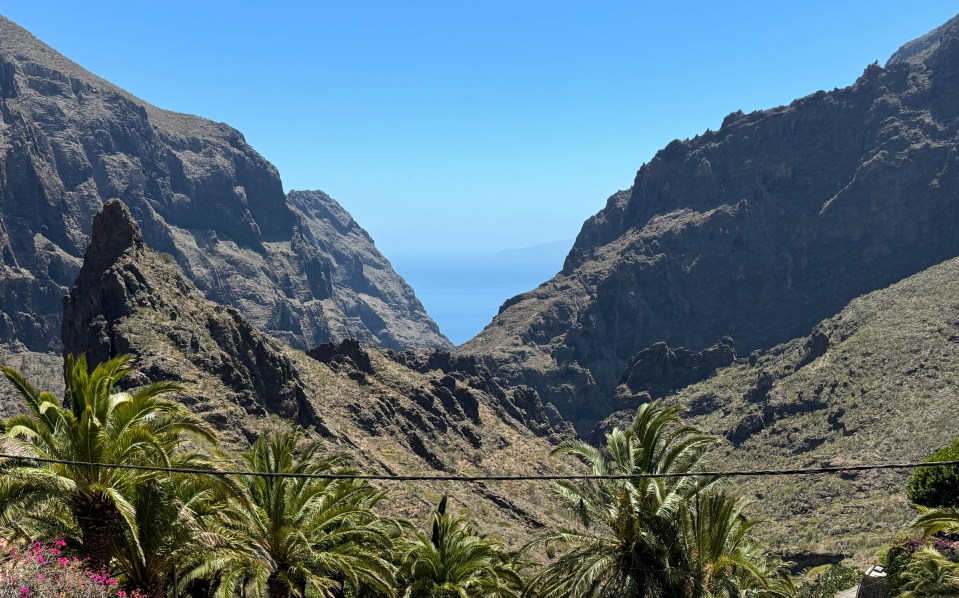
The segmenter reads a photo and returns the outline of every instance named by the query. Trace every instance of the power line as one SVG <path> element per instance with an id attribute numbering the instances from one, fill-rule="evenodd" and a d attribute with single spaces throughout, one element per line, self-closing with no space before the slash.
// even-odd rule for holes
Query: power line
<path id="1" fill-rule="evenodd" d="M 35 457 L 7 454 L 0 454 L 0 458 L 15 461 L 57 464 L 84 467 L 99 467 L 109 469 L 121 469 L 197 475 L 224 476 L 242 476 L 276 478 L 342 480 L 361 480 L 390 482 L 423 481 L 474 482 L 518 481 L 575 481 L 598 480 L 628 480 L 657 478 L 710 477 L 722 478 L 737 477 L 762 477 L 808 475 L 880 470 L 911 469 L 944 466 L 959 466 L 959 460 L 915 463 L 889 463 L 868 465 L 830 466 L 806 468 L 749 470 L 707 471 L 676 473 L 613 474 L 607 475 L 584 474 L 562 475 L 558 474 L 534 475 L 463 475 L 447 474 L 425 475 L 351 474 L 333 474 L 237 471 L 121 464 L 109 464 Z"/>

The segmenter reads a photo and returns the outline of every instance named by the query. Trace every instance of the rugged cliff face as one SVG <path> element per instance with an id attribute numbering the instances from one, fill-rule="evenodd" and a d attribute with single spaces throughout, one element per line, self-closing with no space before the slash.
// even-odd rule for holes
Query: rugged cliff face
<path id="1" fill-rule="evenodd" d="M 725 469 L 816 466 L 919 461 L 956 438 L 959 403 L 955 390 L 959 361 L 959 257 L 925 270 L 886 288 L 855 299 L 838 314 L 817 324 L 808 334 L 715 370 L 708 378 L 673 392 L 663 400 L 685 405 L 693 422 L 725 439 L 715 457 L 715 467 Z M 839 475 L 735 480 L 739 488 L 756 494 L 758 514 L 770 522 L 767 539 L 790 555 L 833 555 L 841 559 L 843 550 L 867 560 L 878 546 L 907 527 L 916 514 L 904 496 L 908 471 L 874 471 Z M 630 421 L 635 411 L 621 410 L 602 423 L 605 430 Z"/>
<path id="2" fill-rule="evenodd" d="M 354 340 L 322 345 L 306 353 L 292 349 L 254 328 L 237 310 L 210 302 L 180 272 L 173 261 L 149 249 L 128 210 L 120 201 L 109 201 L 94 219 L 91 241 L 75 286 L 64 303 L 63 343 L 65 350 L 98 361 L 123 352 L 135 355 L 137 363 L 136 383 L 175 379 L 186 387 L 179 400 L 210 423 L 227 444 L 240 448 L 265 429 L 298 424 L 312 436 L 327 440 L 331 450 L 347 451 L 364 470 L 383 473 L 489 472 L 540 473 L 566 470 L 574 465 L 550 460 L 547 455 L 556 441 L 572 436 L 568 424 L 544 407 L 533 390 L 503 386 L 491 373 L 469 359 L 457 360 L 442 352 L 401 353 L 364 347 Z M 516 484 L 443 487 L 423 483 L 390 487 L 389 509 L 406 516 L 422 516 L 446 490 L 490 529 L 499 529 L 517 545 L 541 525 L 556 523 L 558 514 L 540 508 L 548 499 L 549 487 L 543 484 L 518 489 Z"/>
<path id="3" fill-rule="evenodd" d="M 605 208 L 585 223 L 561 273 L 533 291 L 507 301 L 494 321 L 460 351 L 484 356 L 505 375 L 536 387 L 584 432 L 613 409 L 614 389 L 631 357 L 658 341 L 699 351 L 728 335 L 741 355 L 805 334 L 816 322 L 841 310 L 851 299 L 894 282 L 959 254 L 959 232 L 953 224 L 959 216 L 959 21 L 953 19 L 905 60 L 894 60 L 885 68 L 871 64 L 851 87 L 813 94 L 782 107 L 750 114 L 731 113 L 717 130 L 689 140 L 672 142 L 639 170 L 631 188 L 611 196 Z"/>
<path id="4" fill-rule="evenodd" d="M 448 348 L 452 346 L 428 315 L 410 287 L 392 268 L 388 260 L 377 250 L 371 237 L 337 202 L 321 191 L 290 191 L 286 202 L 298 217 L 299 225 L 291 245 L 293 254 L 287 263 L 278 263 L 274 269 L 283 275 L 284 292 L 293 295 L 290 311 L 269 331 L 297 346 L 305 333 L 299 322 L 311 322 L 310 312 L 316 309 L 317 288 L 326 296 L 316 317 L 322 316 L 328 327 L 327 339 L 334 340 L 354 338 L 365 344 L 393 349 Z M 318 344 L 312 335 L 310 345 Z"/>
<path id="5" fill-rule="evenodd" d="M 94 215 L 107 199 L 123 199 L 142 227 L 145 240 L 158 250 L 170 254 L 207 298 L 235 308 L 255 325 L 300 348 L 348 337 L 395 349 L 450 346 L 402 279 L 394 272 L 366 234 L 337 203 L 321 192 L 295 192 L 285 198 L 277 170 L 245 143 L 242 134 L 223 124 L 155 108 L 79 67 L 0 16 L 0 343 L 17 343 L 20 350 L 59 351 L 60 304 L 78 271 Z"/>
<path id="6" fill-rule="evenodd" d="M 213 376 L 229 390 L 225 397 L 251 414 L 262 416 L 272 412 L 304 425 L 323 426 L 307 402 L 303 384 L 291 360 L 278 344 L 249 325 L 235 309 L 214 304 L 204 299 L 173 265 L 145 247 L 141 232 L 124 204 L 111 199 L 94 219 L 91 240 L 75 286 L 63 303 L 62 339 L 65 353 L 86 356 L 89 363 L 100 363 L 119 354 L 134 353 L 140 356 L 140 375 L 147 379 L 182 379 L 181 367 L 170 367 L 171 355 L 158 351 L 165 346 L 182 352 L 194 367 Z"/>

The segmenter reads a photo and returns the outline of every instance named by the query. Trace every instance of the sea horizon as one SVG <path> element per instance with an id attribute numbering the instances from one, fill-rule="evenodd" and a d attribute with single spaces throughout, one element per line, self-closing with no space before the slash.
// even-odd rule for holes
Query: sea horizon
<path id="1" fill-rule="evenodd" d="M 461 345 L 476 336 L 493 318 L 507 299 L 532 290 L 548 280 L 562 269 L 564 260 L 573 243 L 573 239 L 564 239 L 547 243 L 488 252 L 463 253 L 435 255 L 415 254 L 401 254 L 390 258 L 393 267 L 411 286 L 430 317 L 438 324 L 442 332 L 454 345 Z"/>

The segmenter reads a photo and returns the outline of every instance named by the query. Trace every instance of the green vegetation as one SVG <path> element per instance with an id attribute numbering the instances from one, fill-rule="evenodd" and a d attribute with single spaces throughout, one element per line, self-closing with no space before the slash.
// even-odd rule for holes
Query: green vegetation
<path id="1" fill-rule="evenodd" d="M 213 579 L 217 596 L 233 596 L 242 591 L 249 595 L 277 597 L 306 595 L 308 589 L 316 596 L 333 597 L 344 582 L 386 593 L 395 585 L 394 568 L 386 557 L 398 526 L 374 514 L 373 508 L 383 495 L 360 480 L 241 476 L 240 491 L 222 516 L 211 522 L 211 529 L 225 541 L 193 567 L 186 579 Z M 270 474 L 319 475 L 347 475 L 359 472 L 343 466 L 343 457 L 320 457 L 320 444 L 312 443 L 297 451 L 302 436 L 295 431 L 261 437 L 242 455 L 242 470 Z"/>
<path id="2" fill-rule="evenodd" d="M 798 593 L 798 598 L 833 598 L 837 592 L 851 588 L 857 585 L 862 578 L 862 572 L 857 569 L 838 564 L 823 567 L 821 571 L 811 571 L 806 573 L 809 579 L 800 586 Z"/>
<path id="3" fill-rule="evenodd" d="M 922 467 L 917 469 L 910 479 L 907 493 L 910 500 L 916 504 L 928 507 L 959 506 L 959 466 Z M 952 444 L 937 451 L 928 458 L 926 462 L 947 461 L 959 461 L 959 439 Z"/>
<path id="4" fill-rule="evenodd" d="M 604 479 L 584 483 L 558 482 L 558 496 L 579 523 L 546 535 L 539 542 L 568 548 L 561 557 L 531 580 L 529 595 L 547 597 L 588 596 L 654 597 L 685 596 L 739 596 L 748 591 L 758 596 L 792 596 L 792 589 L 779 562 L 769 558 L 750 541 L 749 531 L 755 524 L 743 515 L 744 502 L 727 493 L 713 479 L 693 476 L 660 478 Z M 619 475 L 695 473 L 713 438 L 681 423 L 681 409 L 653 402 L 640 407 L 630 428 L 607 434 L 605 447 L 597 448 L 579 440 L 558 446 L 556 452 L 576 456 L 589 464 L 594 475 Z"/>
<path id="5" fill-rule="evenodd" d="M 891 587 L 897 596 L 911 597 L 930 596 L 952 596 L 959 595 L 959 543 L 941 535 L 929 535 L 903 540 L 890 548 L 884 558 L 884 564 Z"/>
<path id="6" fill-rule="evenodd" d="M 524 585 L 515 559 L 497 543 L 475 532 L 465 520 L 447 513 L 447 497 L 443 496 L 432 515 L 432 527 L 430 536 L 418 533 L 402 547 L 400 558 L 402 594 L 404 598 L 456 598 L 462 596 L 481 596 L 493 598 L 519 598 Z"/>
<path id="7" fill-rule="evenodd" d="M 612 479 L 556 483 L 554 495 L 571 516 L 567 525 L 548 531 L 516 554 L 480 531 L 467 518 L 450 512 L 447 497 L 440 499 L 430 518 L 429 534 L 376 511 L 385 494 L 364 480 L 348 477 L 357 472 L 342 455 L 328 453 L 296 431 L 266 433 L 238 456 L 219 451 L 212 432 L 192 414 L 163 396 L 184 391 L 174 383 L 158 383 L 130 390 L 119 390 L 132 368 L 130 357 L 117 357 L 90 370 L 83 359 L 67 359 L 65 402 L 36 390 L 15 370 L 1 370 L 22 397 L 25 413 L 4 422 L 4 437 L 9 449 L 38 461 L 8 460 L 0 465 L 0 532 L 9 545 L 41 546 L 34 543 L 63 537 L 63 557 L 76 556 L 115 590 L 156 598 L 173 595 L 353 598 L 499 598 L 700 596 L 704 598 L 750 596 L 772 598 L 798 595 L 796 585 L 779 559 L 768 554 L 753 536 L 757 522 L 745 516 L 749 504 L 714 479 L 695 475 L 717 440 L 682 422 L 682 409 L 656 402 L 641 406 L 629 427 L 612 431 L 600 449 L 578 441 L 563 444 L 553 452 L 584 462 L 597 474 L 694 474 L 686 477 Z M 191 470 L 180 472 L 103 467 L 112 463 Z M 265 475 L 210 475 L 215 457 L 218 470 L 257 472 Z M 48 463 L 39 459 L 76 461 L 82 464 Z M 0 575 L 1 592 L 13 581 Z"/>
<path id="8" fill-rule="evenodd" d="M 85 462 L 92 465 L 68 465 L 38 462 L 26 465 L 11 461 L 3 466 L 3 509 L 5 521 L 15 521 L 14 512 L 28 513 L 30 522 L 38 517 L 37 505 L 41 505 L 58 520 L 68 517 L 82 540 L 85 555 L 94 571 L 110 565 L 113 549 L 144 555 L 134 499 L 137 490 L 160 478 L 158 472 L 100 467 L 96 464 L 117 463 L 150 466 L 179 465 L 193 456 L 179 451 L 184 434 L 190 433 L 201 439 L 212 440 L 214 435 L 194 416 L 178 404 L 160 397 L 180 389 L 175 383 L 155 383 L 131 392 L 114 392 L 115 385 L 132 371 L 130 358 L 125 356 L 106 361 L 89 373 L 85 359 L 67 358 L 65 369 L 66 397 L 63 405 L 50 393 L 38 392 L 18 373 L 8 368 L 0 369 L 22 397 L 26 413 L 5 421 L 6 441 L 17 453 L 36 458 Z"/>
<path id="9" fill-rule="evenodd" d="M 926 548 L 913 554 L 911 559 L 900 576 L 902 596 L 911 598 L 953 596 L 959 594 L 959 564 L 944 557 L 942 553 L 932 548 Z"/>
<path id="10" fill-rule="evenodd" d="M 959 492 L 943 480 L 948 480 L 948 475 L 928 475 L 923 477 L 923 483 L 917 484 L 915 475 L 909 485 L 910 495 L 917 488 L 930 491 L 915 494 L 931 502 L 950 506 L 931 507 L 915 504 L 920 513 L 913 523 L 913 528 L 921 532 L 921 536 L 908 538 L 897 543 L 886 550 L 883 561 L 890 585 L 895 595 L 909 598 L 955 596 L 959 595 L 959 506 Z M 955 460 L 952 450 L 959 446 L 958 442 L 933 454 L 930 460 Z M 918 470 L 924 472 L 948 469 L 938 467 Z"/>

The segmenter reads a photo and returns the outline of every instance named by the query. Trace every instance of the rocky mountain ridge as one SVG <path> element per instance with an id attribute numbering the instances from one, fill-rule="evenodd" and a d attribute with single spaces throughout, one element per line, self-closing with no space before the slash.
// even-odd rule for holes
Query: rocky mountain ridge
<path id="1" fill-rule="evenodd" d="M 955 390 L 959 371 L 959 258 L 953 258 L 888 287 L 853 300 L 840 313 L 817 324 L 805 335 L 721 367 L 704 379 L 668 393 L 665 400 L 686 406 L 692 422 L 724 438 L 723 447 L 714 457 L 717 469 L 769 469 L 921 461 L 959 436 L 955 418 L 959 405 Z M 878 547 L 906 528 L 915 515 L 904 493 L 909 471 L 888 470 L 820 476 L 734 480 L 740 489 L 756 495 L 755 509 L 772 524 L 767 529 L 767 540 L 788 555 L 819 561 L 842 558 L 843 551 L 865 562 Z M 625 408 L 600 424 L 602 430 L 627 424 L 634 412 Z"/>
<path id="2" fill-rule="evenodd" d="M 402 474 L 563 471 L 570 465 L 549 459 L 548 453 L 557 442 L 572 435 L 570 426 L 557 417 L 554 423 L 533 390 L 504 386 L 488 371 L 469 360 L 455 360 L 446 353 L 400 353 L 366 347 L 353 340 L 321 345 L 307 352 L 294 350 L 254 328 L 237 310 L 208 301 L 168 258 L 149 249 L 129 210 L 119 201 L 108 201 L 93 222 L 93 234 L 77 281 L 64 303 L 63 345 L 67 352 L 86 355 L 93 362 L 125 352 L 136 356 L 135 384 L 174 379 L 186 387 L 178 399 L 211 424 L 228 446 L 243 447 L 265 429 L 299 425 L 312 437 L 325 439 L 330 449 L 348 453 L 364 471 Z M 449 486 L 424 483 L 389 487 L 389 509 L 404 516 L 423 516 L 446 491 L 482 523 L 517 545 L 539 527 L 558 520 L 560 514 L 547 507 L 548 486 L 540 484 L 519 491 L 506 485 Z"/>
<path id="3" fill-rule="evenodd" d="M 368 344 L 398 349 L 450 347 L 409 287 L 376 249 L 372 240 L 336 202 L 321 192 L 284 192 L 276 169 L 248 145 L 241 134 L 227 125 L 158 109 L 79 67 L 13 23 L 0 16 L 0 341 L 14 351 L 59 352 L 60 303 L 78 273 L 94 215 L 108 199 L 122 199 L 131 209 L 149 245 L 170 255 L 208 299 L 237 308 L 254 325 L 300 348 L 353 336 Z"/>
<path id="4" fill-rule="evenodd" d="M 885 68 L 874 63 L 851 87 L 812 94 L 786 106 L 747 114 L 732 112 L 719 129 L 685 141 L 674 140 L 638 171 L 633 186 L 610 197 L 604 209 L 585 222 L 560 274 L 534 290 L 508 300 L 490 326 L 456 352 L 479 356 L 508 379 L 533 386 L 584 434 L 615 409 L 615 390 L 631 358 L 660 341 L 697 352 L 729 336 L 740 356 L 802 336 L 819 321 L 840 311 L 855 297 L 884 287 L 959 254 L 959 234 L 951 224 L 959 215 L 959 21 L 954 19 L 935 32 L 935 41 L 908 61 L 894 60 Z"/>
<path id="5" fill-rule="evenodd" d="M 948 37 L 949 31 L 956 26 L 959 21 L 959 17 L 954 17 L 942 25 L 936 28 L 928 33 L 906 43 L 890 56 L 885 64 L 886 68 L 893 64 L 905 62 L 910 63 L 921 63 L 927 59 L 931 53 L 938 49 L 944 37 Z"/>

